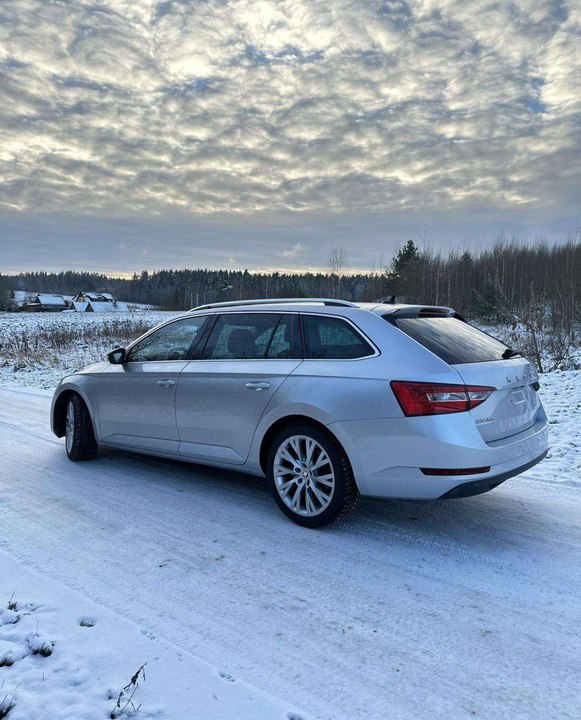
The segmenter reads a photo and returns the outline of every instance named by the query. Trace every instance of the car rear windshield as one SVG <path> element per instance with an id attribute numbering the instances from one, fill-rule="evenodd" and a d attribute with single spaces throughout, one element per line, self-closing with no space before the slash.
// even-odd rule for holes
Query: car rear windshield
<path id="1" fill-rule="evenodd" d="M 503 359 L 503 354 L 508 350 L 507 346 L 498 340 L 463 321 L 452 317 L 425 317 L 399 318 L 395 317 L 395 326 L 449 364 L 456 364 L 482 362 L 499 360 Z"/>

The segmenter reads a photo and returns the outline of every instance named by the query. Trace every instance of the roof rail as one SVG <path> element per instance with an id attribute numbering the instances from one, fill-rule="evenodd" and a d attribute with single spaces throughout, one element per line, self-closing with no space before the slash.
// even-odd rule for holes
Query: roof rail
<path id="1" fill-rule="evenodd" d="M 244 300 L 223 302 L 201 305 L 191 309 L 190 312 L 202 310 L 242 306 L 259 305 L 284 304 L 296 304 L 311 303 L 322 304 L 327 306 L 358 307 L 357 304 L 347 301 L 335 299 L 319 298 L 277 298 L 273 299 L 266 299 Z"/>

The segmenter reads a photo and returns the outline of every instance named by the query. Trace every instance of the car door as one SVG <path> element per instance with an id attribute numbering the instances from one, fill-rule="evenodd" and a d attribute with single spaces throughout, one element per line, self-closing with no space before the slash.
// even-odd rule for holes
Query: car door
<path id="1" fill-rule="evenodd" d="M 300 334 L 297 315 L 268 312 L 230 312 L 218 315 L 199 359 L 191 361 L 181 373 L 176 394 L 176 415 L 180 440 L 179 452 L 183 455 L 203 460 L 240 464 L 246 460 L 257 424 L 267 404 L 291 372 L 301 363 Z"/>
<path id="2" fill-rule="evenodd" d="M 98 409 L 100 440 L 103 444 L 124 446 L 154 451 L 178 453 L 179 440 L 175 414 L 175 395 L 180 372 L 188 365 L 188 360 L 199 338 L 207 316 L 198 316 L 177 320 L 165 325 L 146 336 L 130 348 L 127 362 L 121 365 L 111 365 L 99 376 Z"/>

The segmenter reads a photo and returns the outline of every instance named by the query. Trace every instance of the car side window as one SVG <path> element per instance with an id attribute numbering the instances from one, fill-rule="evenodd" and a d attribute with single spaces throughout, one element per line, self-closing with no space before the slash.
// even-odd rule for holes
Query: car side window
<path id="1" fill-rule="evenodd" d="M 281 314 L 271 313 L 229 313 L 220 315 L 214 324 L 203 354 L 203 359 L 236 360 L 263 359 L 270 356 L 270 347 L 281 318 Z"/>
<path id="2" fill-rule="evenodd" d="M 287 314 L 281 317 L 270 342 L 267 352 L 267 359 L 302 359 L 302 353 L 298 315 Z"/>
<path id="3" fill-rule="evenodd" d="M 374 354 L 373 348 L 352 325 L 343 319 L 334 317 L 311 315 L 303 315 L 303 325 L 305 341 L 306 357 L 310 359 L 354 359 L 366 357 Z"/>
<path id="4" fill-rule="evenodd" d="M 128 361 L 133 362 L 183 360 L 190 356 L 190 351 L 207 317 L 194 317 L 177 321 L 162 327 L 148 336 L 131 348 Z"/>

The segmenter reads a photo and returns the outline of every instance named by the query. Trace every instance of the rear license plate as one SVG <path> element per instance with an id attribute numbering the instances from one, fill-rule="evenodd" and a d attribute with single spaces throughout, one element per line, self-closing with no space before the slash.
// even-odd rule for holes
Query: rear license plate
<path id="1" fill-rule="evenodd" d="M 524 391 L 521 389 L 514 389 L 511 394 L 511 398 L 513 403 L 515 404 L 519 404 L 524 403 L 526 399 L 525 396 Z"/>

